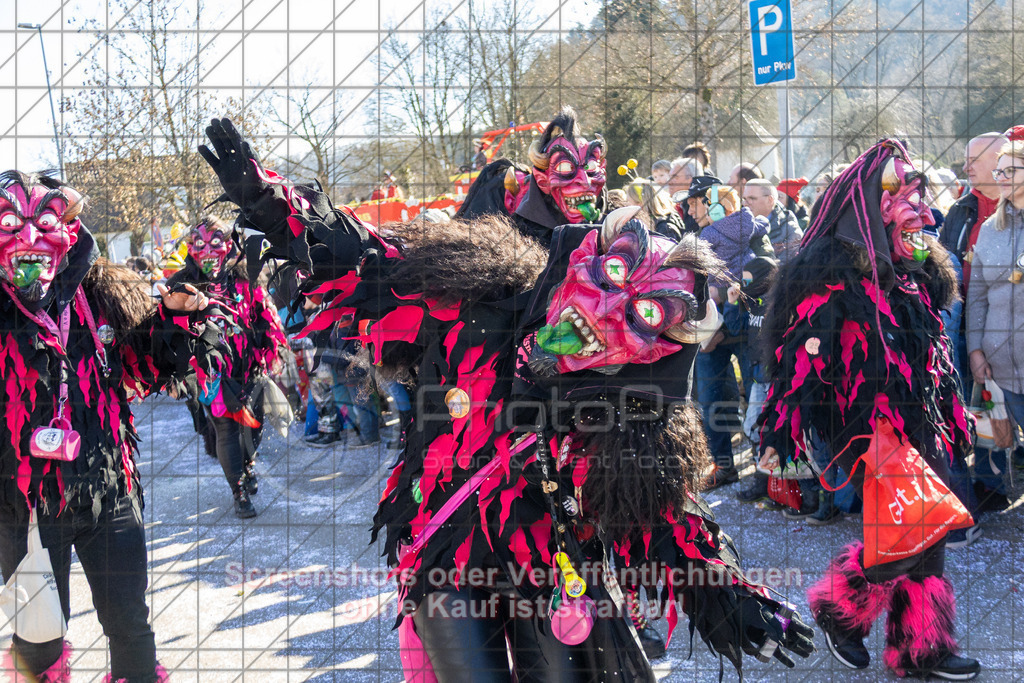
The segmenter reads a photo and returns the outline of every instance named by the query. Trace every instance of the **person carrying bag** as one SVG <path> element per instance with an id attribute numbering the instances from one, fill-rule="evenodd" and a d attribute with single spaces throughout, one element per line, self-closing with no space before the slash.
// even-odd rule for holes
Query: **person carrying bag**
<path id="1" fill-rule="evenodd" d="M 41 543 L 36 510 L 32 508 L 27 539 L 28 551 L 0 593 L 0 608 L 6 616 L 18 638 L 33 643 L 43 643 L 62 638 L 67 633 L 67 625 L 63 613 L 49 553 Z"/>

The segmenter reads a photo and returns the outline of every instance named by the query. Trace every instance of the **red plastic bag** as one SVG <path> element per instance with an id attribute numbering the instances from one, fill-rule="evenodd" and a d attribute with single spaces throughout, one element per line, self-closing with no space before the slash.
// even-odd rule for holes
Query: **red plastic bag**
<path id="1" fill-rule="evenodd" d="M 862 496 L 863 504 L 864 566 L 869 567 L 906 558 L 920 553 L 940 540 L 953 530 L 973 526 L 971 515 L 919 453 L 908 443 L 901 442 L 889 421 L 883 418 L 876 418 L 876 430 L 866 451 L 851 468 L 851 478 L 858 462 L 864 462 L 865 468 Z M 839 489 L 828 486 L 823 472 L 820 479 L 823 486 L 831 492 Z"/>
<path id="2" fill-rule="evenodd" d="M 801 506 L 802 499 L 799 481 L 795 479 L 784 479 L 773 475 L 769 475 L 768 484 L 768 494 L 770 499 L 779 504 L 799 510 Z"/>

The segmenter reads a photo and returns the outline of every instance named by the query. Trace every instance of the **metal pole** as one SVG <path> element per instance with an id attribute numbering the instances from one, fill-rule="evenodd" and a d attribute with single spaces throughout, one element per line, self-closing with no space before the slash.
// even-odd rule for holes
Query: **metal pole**
<path id="1" fill-rule="evenodd" d="M 60 175 L 61 179 L 65 179 L 62 147 L 55 110 L 52 91 L 46 57 L 41 24 L 18 23 L 18 28 L 36 30 L 38 33 L 40 40 L 42 56 L 44 64 L 44 74 L 45 74 L 54 133 L 54 138 L 57 150 Z"/>
<path id="2" fill-rule="evenodd" d="M 779 131 L 781 139 L 782 154 L 783 178 L 794 178 L 794 160 L 790 126 L 790 110 L 788 80 L 782 87 L 777 87 L 777 93 L 779 124 Z"/>

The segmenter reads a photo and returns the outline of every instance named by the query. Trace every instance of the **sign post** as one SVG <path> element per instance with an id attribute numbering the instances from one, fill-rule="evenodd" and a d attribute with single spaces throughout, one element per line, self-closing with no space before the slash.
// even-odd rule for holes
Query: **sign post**
<path id="1" fill-rule="evenodd" d="M 794 177 L 794 162 L 791 138 L 788 82 L 796 78 L 795 51 L 790 0 L 750 0 L 749 5 L 754 76 L 755 86 L 779 84 L 778 97 L 780 132 L 783 146 L 784 177 Z"/>

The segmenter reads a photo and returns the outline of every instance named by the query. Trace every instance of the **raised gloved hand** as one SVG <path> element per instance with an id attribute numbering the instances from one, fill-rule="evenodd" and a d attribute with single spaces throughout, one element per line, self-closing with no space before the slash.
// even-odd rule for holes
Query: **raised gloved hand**
<path id="1" fill-rule="evenodd" d="M 794 662 L 787 651 L 803 658 L 808 657 L 815 649 L 812 642 L 813 630 L 800 619 L 799 615 L 788 606 L 756 595 L 749 595 L 741 600 L 740 611 L 743 633 L 743 648 L 746 653 L 766 662 L 773 657 L 789 668 L 794 667 Z"/>
<path id="2" fill-rule="evenodd" d="M 267 187 L 267 183 L 259 177 L 254 164 L 258 159 L 248 143 L 242 137 L 229 118 L 213 119 L 205 131 L 216 154 L 205 145 L 200 145 L 198 151 L 216 174 L 228 198 L 244 210 L 248 208 L 259 200 L 263 191 Z"/>

